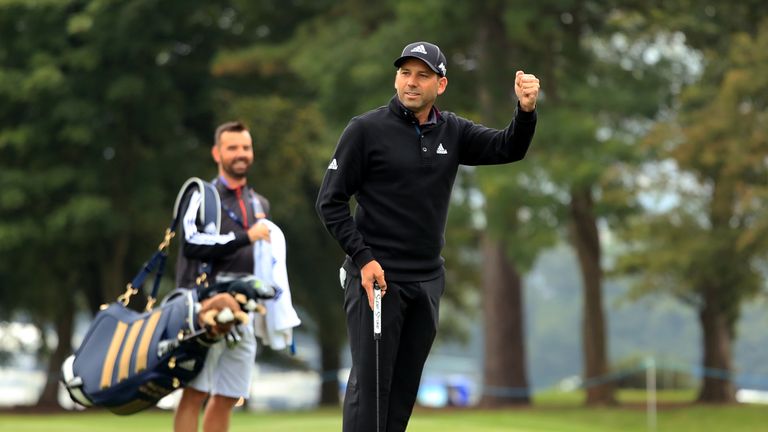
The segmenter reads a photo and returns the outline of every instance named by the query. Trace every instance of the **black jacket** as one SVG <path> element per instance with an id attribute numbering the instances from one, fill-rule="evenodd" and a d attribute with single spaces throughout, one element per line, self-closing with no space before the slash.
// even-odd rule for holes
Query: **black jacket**
<path id="1" fill-rule="evenodd" d="M 395 95 L 388 105 L 368 112 L 352 119 L 341 136 L 318 194 L 316 209 L 325 226 L 358 268 L 375 259 L 381 264 L 388 280 L 403 281 L 427 280 L 442 273 L 444 261 L 440 255 L 444 242 L 444 234 L 451 191 L 459 165 L 486 165 L 506 163 L 521 160 L 527 152 L 535 130 L 536 114 L 518 110 L 512 123 L 504 130 L 490 129 L 448 112 L 436 112 L 436 124 L 420 127 L 413 113 L 403 107 Z M 354 220 L 350 212 L 349 201 L 354 195 L 357 202 Z"/>

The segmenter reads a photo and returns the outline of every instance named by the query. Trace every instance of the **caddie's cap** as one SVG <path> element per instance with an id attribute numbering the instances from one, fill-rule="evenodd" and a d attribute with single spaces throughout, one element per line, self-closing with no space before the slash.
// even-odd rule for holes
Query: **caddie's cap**
<path id="1" fill-rule="evenodd" d="M 434 72 L 443 77 L 447 74 L 446 58 L 438 46 L 428 42 L 414 42 L 405 46 L 400 57 L 394 63 L 394 67 L 400 67 L 403 62 L 409 58 L 416 58 L 425 62 Z"/>

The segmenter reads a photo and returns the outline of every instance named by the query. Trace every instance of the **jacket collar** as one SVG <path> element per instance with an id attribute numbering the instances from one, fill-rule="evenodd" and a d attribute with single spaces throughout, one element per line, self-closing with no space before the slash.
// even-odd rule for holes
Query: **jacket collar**
<path id="1" fill-rule="evenodd" d="M 211 182 L 218 186 L 219 186 L 222 191 L 230 191 L 234 193 L 241 193 L 249 188 L 247 184 L 240 186 L 231 187 L 223 176 L 218 176 Z"/>
<path id="2" fill-rule="evenodd" d="M 389 110 L 402 119 L 411 124 L 418 124 L 418 120 L 415 116 L 413 112 L 404 106 L 395 95 L 390 101 L 389 106 Z M 438 108 L 433 105 L 432 110 L 426 124 L 418 126 L 432 126 L 440 123 L 443 121 L 443 117 Z"/>

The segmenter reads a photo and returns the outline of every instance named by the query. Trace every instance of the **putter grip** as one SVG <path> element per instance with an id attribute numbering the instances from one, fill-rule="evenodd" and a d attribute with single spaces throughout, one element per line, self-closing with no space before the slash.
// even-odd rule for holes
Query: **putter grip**
<path id="1" fill-rule="evenodd" d="M 381 290 L 377 282 L 374 280 L 373 291 L 374 298 L 373 317 L 373 325 L 374 339 L 381 339 L 381 317 L 382 319 L 381 301 L 382 299 Z"/>

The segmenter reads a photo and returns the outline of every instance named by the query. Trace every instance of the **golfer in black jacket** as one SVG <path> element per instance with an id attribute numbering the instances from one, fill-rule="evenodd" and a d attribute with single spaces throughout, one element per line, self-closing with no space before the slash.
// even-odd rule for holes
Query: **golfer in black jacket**
<path id="1" fill-rule="evenodd" d="M 394 85 L 397 93 L 387 105 L 353 118 L 344 131 L 333 154 L 316 202 L 316 209 L 325 226 L 347 254 L 342 271 L 348 331 L 352 357 L 352 365 L 344 403 L 343 432 L 371 432 L 376 430 L 376 364 L 372 326 L 373 282 L 377 282 L 383 291 L 380 378 L 381 430 L 389 432 L 405 431 L 415 402 L 423 368 L 437 330 L 439 301 L 444 289 L 444 262 L 441 252 L 451 191 L 459 165 L 485 165 L 509 163 L 523 159 L 534 136 L 539 79 L 519 70 L 513 80 L 519 106 L 511 123 L 505 130 L 490 129 L 448 112 L 439 111 L 434 105 L 436 98 L 445 91 L 448 83 L 446 58 L 438 46 L 427 42 L 416 42 L 407 45 L 394 63 L 397 69 Z M 348 203 L 352 195 L 358 205 L 353 219 Z"/>

